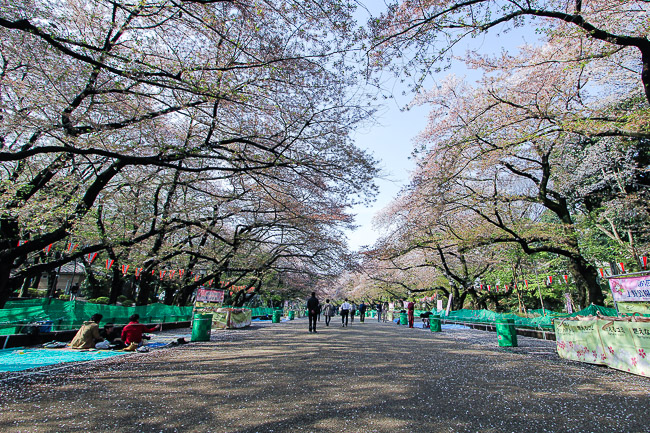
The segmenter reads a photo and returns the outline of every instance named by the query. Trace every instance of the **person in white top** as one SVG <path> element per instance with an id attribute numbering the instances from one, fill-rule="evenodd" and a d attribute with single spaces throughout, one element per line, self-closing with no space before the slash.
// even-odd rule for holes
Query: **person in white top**
<path id="1" fill-rule="evenodd" d="M 346 298 L 340 308 L 340 312 L 342 320 L 342 327 L 347 327 L 348 323 L 348 316 L 350 309 L 351 311 L 351 306 L 348 302 L 348 299 Z"/>
<path id="2" fill-rule="evenodd" d="M 354 317 L 356 313 L 357 307 L 355 303 L 353 302 L 349 305 L 351 305 L 350 312 L 349 317 L 350 315 L 350 322 L 353 323 L 354 323 Z"/>

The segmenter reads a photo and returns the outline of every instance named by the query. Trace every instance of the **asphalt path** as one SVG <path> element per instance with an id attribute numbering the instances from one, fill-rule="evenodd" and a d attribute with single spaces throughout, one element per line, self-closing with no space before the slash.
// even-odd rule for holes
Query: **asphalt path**
<path id="1" fill-rule="evenodd" d="M 473 330 L 444 330 L 440 334 L 372 320 L 342 328 L 337 316 L 328 328 L 320 321 L 317 334 L 308 333 L 306 318 L 278 324 L 265 323 L 242 330 L 213 331 L 211 341 L 59 368 L 6 376 L 0 382 L 0 432 L 69 432 L 92 431 L 121 432 L 417 432 L 650 432 L 650 379 L 602 367 L 562 360 L 556 355 L 554 342 L 519 337 L 518 348 L 499 348 L 495 333 Z"/>

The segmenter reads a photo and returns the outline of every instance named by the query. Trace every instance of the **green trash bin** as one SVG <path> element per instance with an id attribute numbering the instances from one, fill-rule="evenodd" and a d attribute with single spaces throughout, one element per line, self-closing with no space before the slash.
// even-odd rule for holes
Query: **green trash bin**
<path id="1" fill-rule="evenodd" d="M 191 337 L 191 341 L 209 341 L 211 332 L 213 314 L 195 314 L 193 318 L 192 332 Z"/>
<path id="2" fill-rule="evenodd" d="M 400 312 L 399 320 L 399 324 L 402 325 L 406 325 L 408 324 L 408 320 L 407 313 L 405 312 Z"/>
<path id="3" fill-rule="evenodd" d="M 430 316 L 430 328 L 431 332 L 441 332 L 441 318 L 439 314 L 434 314 Z"/>
<path id="4" fill-rule="evenodd" d="M 288 312 L 288 319 L 290 320 L 294 320 L 295 316 L 295 311 L 292 310 Z"/>
<path id="5" fill-rule="evenodd" d="M 282 310 L 274 310 L 273 313 L 272 319 L 272 323 L 280 323 L 280 321 L 282 314 Z"/>
<path id="6" fill-rule="evenodd" d="M 514 323 L 515 323 L 514 319 L 510 318 L 502 318 L 497 320 L 495 324 L 497 335 L 498 341 L 498 345 L 502 347 L 517 347 L 517 336 L 515 327 Z"/>

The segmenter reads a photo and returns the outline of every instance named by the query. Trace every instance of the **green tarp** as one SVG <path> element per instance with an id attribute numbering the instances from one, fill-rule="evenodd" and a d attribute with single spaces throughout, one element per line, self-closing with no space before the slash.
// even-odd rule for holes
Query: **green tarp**
<path id="1" fill-rule="evenodd" d="M 32 323 L 50 321 L 54 331 L 72 329 L 76 329 L 94 314 L 98 313 L 103 315 L 102 324 L 107 323 L 124 324 L 128 323 L 128 317 L 136 313 L 140 315 L 140 323 L 163 323 L 190 320 L 192 313 L 192 307 L 169 306 L 164 304 L 153 304 L 145 306 L 126 307 L 110 305 L 104 305 L 78 301 L 65 301 L 53 299 L 48 303 L 48 299 L 35 299 L 31 300 L 7 302 L 4 309 L 0 309 L 0 335 L 16 334 L 25 325 Z"/>

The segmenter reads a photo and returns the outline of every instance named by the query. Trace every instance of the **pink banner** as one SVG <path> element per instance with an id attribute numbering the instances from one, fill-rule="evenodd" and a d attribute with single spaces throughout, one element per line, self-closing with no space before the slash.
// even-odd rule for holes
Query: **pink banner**
<path id="1" fill-rule="evenodd" d="M 196 300 L 198 302 L 202 302 L 219 303 L 223 302 L 224 298 L 224 290 L 218 290 L 198 289 Z"/>
<path id="2" fill-rule="evenodd" d="M 608 279 L 613 296 L 614 301 L 619 302 L 626 302 L 635 301 L 646 302 L 650 301 L 650 275 L 646 276 L 622 278 L 614 278 Z"/>

